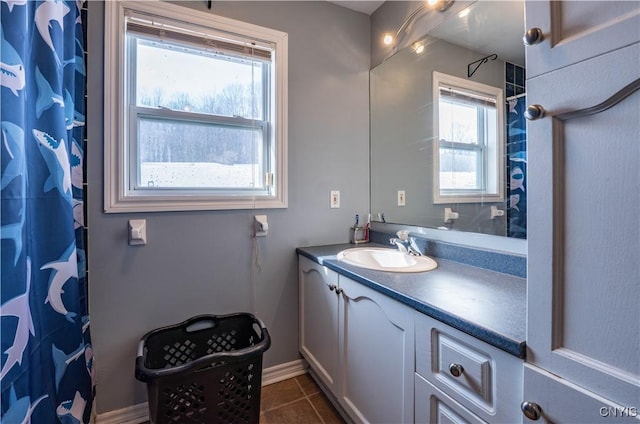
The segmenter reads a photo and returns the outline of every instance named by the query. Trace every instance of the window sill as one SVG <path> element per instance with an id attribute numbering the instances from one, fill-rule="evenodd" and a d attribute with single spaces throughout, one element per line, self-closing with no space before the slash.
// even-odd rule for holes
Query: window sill
<path id="1" fill-rule="evenodd" d="M 113 198 L 108 197 L 104 199 L 104 209 L 105 213 L 161 212 L 172 211 L 213 210 L 235 210 L 288 208 L 287 199 L 272 197 L 261 198 L 245 197 L 221 197 L 218 199 L 204 198 L 195 196 L 175 198 L 167 197 L 160 197 L 146 198 L 141 196 L 139 197 Z"/>

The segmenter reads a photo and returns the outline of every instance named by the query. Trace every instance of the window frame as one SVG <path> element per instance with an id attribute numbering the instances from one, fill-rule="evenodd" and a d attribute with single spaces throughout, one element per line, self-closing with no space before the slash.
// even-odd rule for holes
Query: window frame
<path id="1" fill-rule="evenodd" d="M 505 107 L 503 89 L 434 71 L 433 76 L 433 102 L 434 108 L 433 123 L 434 131 L 433 154 L 433 196 L 435 204 L 458 203 L 503 202 L 504 198 L 505 187 L 504 180 L 505 171 L 504 166 L 505 142 L 504 113 Z M 478 113 L 478 135 L 483 144 L 476 144 L 457 142 L 446 142 L 449 144 L 443 145 L 439 130 L 440 88 L 444 86 L 454 88 L 463 92 L 494 99 L 496 103 L 496 113 L 495 142 L 490 142 L 487 133 L 491 131 L 487 123 L 486 110 Z M 481 181 L 481 189 L 442 189 L 440 183 L 440 148 L 451 148 L 455 149 L 481 152 L 482 156 L 479 160 L 482 172 L 479 177 Z"/>
<path id="2" fill-rule="evenodd" d="M 104 123 L 105 148 L 104 181 L 104 211 L 108 213 L 201 210 L 216 210 L 270 208 L 284 208 L 288 207 L 287 160 L 287 69 L 288 35 L 283 32 L 203 12 L 161 1 L 113 1 L 105 3 L 105 35 Z M 271 112 L 271 117 L 264 116 L 261 120 L 232 117 L 215 117 L 204 114 L 143 107 L 129 104 L 125 90 L 131 89 L 133 75 L 127 71 L 126 14 L 147 14 L 160 20 L 179 21 L 186 27 L 197 27 L 235 35 L 242 40 L 254 40 L 273 45 L 269 93 L 265 93 L 265 99 Z M 262 128 L 269 138 L 270 147 L 262 152 L 264 162 L 270 169 L 264 173 L 265 183 L 271 187 L 271 194 L 264 190 L 186 189 L 166 189 L 160 190 L 135 187 L 137 166 L 136 143 L 129 143 L 130 131 L 137 131 L 137 121 L 132 119 L 135 115 L 156 118 L 164 116 L 172 120 L 205 124 L 216 122 L 238 127 Z"/>

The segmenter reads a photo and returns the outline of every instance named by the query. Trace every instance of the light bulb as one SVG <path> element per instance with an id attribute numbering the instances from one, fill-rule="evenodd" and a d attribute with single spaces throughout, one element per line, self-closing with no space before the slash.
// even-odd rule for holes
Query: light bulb
<path id="1" fill-rule="evenodd" d="M 393 37 L 391 34 L 387 33 L 384 35 L 383 42 L 386 45 L 390 45 L 393 41 Z"/>
<path id="2" fill-rule="evenodd" d="M 420 54 L 424 52 L 425 47 L 424 44 L 420 43 L 416 43 L 413 47 L 416 54 Z"/>

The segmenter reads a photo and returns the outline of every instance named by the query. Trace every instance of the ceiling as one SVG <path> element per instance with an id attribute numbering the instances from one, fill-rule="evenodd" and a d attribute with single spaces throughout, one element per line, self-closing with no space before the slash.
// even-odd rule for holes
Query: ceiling
<path id="1" fill-rule="evenodd" d="M 525 51 L 521 36 L 525 32 L 524 15 L 524 1 L 519 1 L 479 1 L 470 6 L 471 13 L 466 17 L 452 16 L 446 21 L 446 25 L 440 25 L 429 32 L 429 35 L 472 50 L 489 54 L 497 53 L 502 59 L 524 66 L 525 62 Z"/>
<path id="2" fill-rule="evenodd" d="M 342 1 L 331 1 L 331 2 L 350 9 L 370 15 L 379 7 L 385 2 L 383 1 L 355 0 L 344 0 Z"/>

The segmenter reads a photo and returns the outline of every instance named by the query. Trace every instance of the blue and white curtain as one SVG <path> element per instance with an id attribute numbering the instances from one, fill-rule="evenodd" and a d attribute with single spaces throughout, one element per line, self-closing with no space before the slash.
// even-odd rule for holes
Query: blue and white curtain
<path id="1" fill-rule="evenodd" d="M 524 115 L 526 107 L 526 98 L 524 94 L 510 98 L 507 102 L 507 156 L 508 162 L 507 169 L 509 177 L 507 183 L 508 194 L 507 205 L 507 236 L 517 238 L 527 238 L 527 194 L 526 190 L 527 180 L 526 123 Z"/>
<path id="2" fill-rule="evenodd" d="M 0 113 L 2 140 L 1 153 L 1 356 L 1 423 L 89 423 L 93 396 L 93 357 L 90 339 L 87 306 L 83 181 L 85 92 L 84 39 L 82 1 L 64 1 L 2 0 L 0 4 L 1 22 L 1 106 Z"/>

